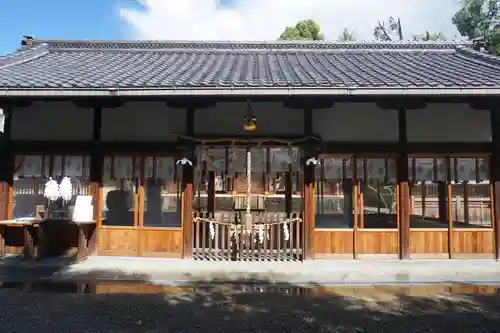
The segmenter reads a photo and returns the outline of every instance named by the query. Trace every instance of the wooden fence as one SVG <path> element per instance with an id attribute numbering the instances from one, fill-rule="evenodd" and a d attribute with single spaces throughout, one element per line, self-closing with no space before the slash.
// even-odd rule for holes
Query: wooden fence
<path id="1" fill-rule="evenodd" d="M 286 214 L 269 213 L 253 214 L 253 224 L 247 229 L 242 220 L 242 213 L 227 212 L 211 214 L 207 213 L 194 213 L 193 218 L 194 227 L 193 238 L 193 259 L 198 260 L 223 261 L 301 261 L 303 257 L 303 228 L 302 217 L 296 214 L 287 217 Z"/>

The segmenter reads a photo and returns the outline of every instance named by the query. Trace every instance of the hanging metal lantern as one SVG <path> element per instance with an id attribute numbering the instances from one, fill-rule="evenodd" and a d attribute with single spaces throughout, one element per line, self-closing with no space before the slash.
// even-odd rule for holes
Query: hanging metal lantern
<path id="1" fill-rule="evenodd" d="M 250 104 L 250 102 L 248 102 L 246 114 L 244 118 L 244 130 L 247 132 L 252 132 L 256 130 L 257 128 L 257 122 L 256 118 L 253 114 Z"/>

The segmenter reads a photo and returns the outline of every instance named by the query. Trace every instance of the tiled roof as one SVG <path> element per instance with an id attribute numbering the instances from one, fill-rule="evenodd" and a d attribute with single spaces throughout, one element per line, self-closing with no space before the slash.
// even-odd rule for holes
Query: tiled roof
<path id="1" fill-rule="evenodd" d="M 451 42 L 367 43 L 349 42 L 345 43 L 317 42 L 237 42 L 83 41 L 53 41 L 27 40 L 23 50 L 0 58 L 0 96 L 25 93 L 33 95 L 61 91 L 70 91 L 75 94 L 124 93 L 158 94 L 201 93 L 236 93 L 240 91 L 271 94 L 278 91 L 313 91 L 325 94 L 342 94 L 355 91 L 362 94 L 409 91 L 458 91 L 472 90 L 498 94 L 500 90 L 500 58 L 473 51 L 468 44 Z"/>

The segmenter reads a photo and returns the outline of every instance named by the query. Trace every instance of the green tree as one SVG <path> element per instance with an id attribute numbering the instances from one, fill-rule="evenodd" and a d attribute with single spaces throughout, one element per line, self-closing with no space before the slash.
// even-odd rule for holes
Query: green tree
<path id="1" fill-rule="evenodd" d="M 383 41 L 403 41 L 403 35 L 401 22 L 399 18 L 397 19 L 391 16 L 387 21 L 388 22 L 379 21 L 377 25 L 374 29 L 373 35 L 376 40 Z"/>
<path id="2" fill-rule="evenodd" d="M 320 31 L 320 27 L 318 23 L 311 19 L 306 20 L 302 20 L 298 22 L 294 27 L 287 26 L 284 31 L 279 37 L 278 40 L 323 40 L 324 38 L 323 34 Z"/>
<path id="3" fill-rule="evenodd" d="M 355 38 L 354 33 L 346 28 L 344 28 L 344 29 L 340 35 L 339 34 L 338 41 L 355 41 Z"/>
<path id="4" fill-rule="evenodd" d="M 478 39 L 483 39 L 487 42 L 489 51 L 494 54 L 499 55 L 500 53 L 500 27 L 499 23 L 500 15 L 500 0 L 462 0 L 462 6 L 455 14 L 452 19 L 452 21 L 461 35 L 471 40 Z"/>

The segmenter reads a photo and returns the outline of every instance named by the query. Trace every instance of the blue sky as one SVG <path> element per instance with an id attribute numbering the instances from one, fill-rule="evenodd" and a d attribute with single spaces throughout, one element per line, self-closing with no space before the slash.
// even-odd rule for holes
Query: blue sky
<path id="1" fill-rule="evenodd" d="M 450 20 L 461 4 L 458 0 L 407 0 L 403 1 L 387 0 L 140 0 L 145 6 L 140 5 L 138 0 L 0 0 L 0 55 L 11 53 L 18 48 L 23 35 L 32 35 L 38 38 L 59 39 L 128 39 L 213 40 L 276 40 L 286 26 L 295 24 L 298 20 L 312 18 L 320 24 L 322 31 L 328 40 L 336 40 L 344 28 L 350 28 L 357 40 L 373 40 L 373 29 L 379 20 L 384 20 L 391 16 L 401 18 L 405 35 L 409 39 L 426 31 L 443 33 L 449 40 L 457 39 L 458 33 Z"/>
<path id="2" fill-rule="evenodd" d="M 23 35 L 31 35 L 38 38 L 59 39 L 126 39 L 132 35 L 130 26 L 120 19 L 119 8 L 125 8 L 141 10 L 141 6 L 137 0 L 0 0 L 0 55 L 4 55 L 15 51 L 19 46 Z M 219 6 L 224 7 L 237 0 L 217 0 Z"/>
<path id="3" fill-rule="evenodd" d="M 135 0 L 0 0 L 0 55 L 12 52 L 18 47 L 23 35 L 33 35 L 40 38 L 69 39 L 125 39 L 127 26 L 120 20 L 119 7 L 123 6 L 132 7 L 139 7 Z"/>

